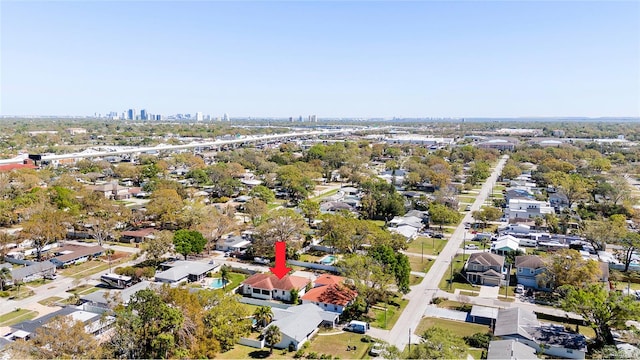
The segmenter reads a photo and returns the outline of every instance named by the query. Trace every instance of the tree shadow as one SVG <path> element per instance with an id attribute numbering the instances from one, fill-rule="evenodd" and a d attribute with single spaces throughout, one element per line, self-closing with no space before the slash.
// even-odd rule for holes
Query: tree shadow
<path id="1" fill-rule="evenodd" d="M 269 350 L 255 350 L 257 351 L 253 351 L 248 354 L 251 358 L 256 359 L 263 359 L 269 357 L 270 353 Z"/>

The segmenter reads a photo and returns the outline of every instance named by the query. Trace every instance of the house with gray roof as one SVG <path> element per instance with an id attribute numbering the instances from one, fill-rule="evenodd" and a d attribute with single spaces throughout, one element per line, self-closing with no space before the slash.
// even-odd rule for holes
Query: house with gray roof
<path id="1" fill-rule="evenodd" d="M 207 273 L 214 271 L 220 265 L 212 262 L 208 263 L 192 261 L 174 261 L 172 262 L 166 262 L 160 265 L 165 270 L 155 274 L 155 281 L 165 283 L 178 283 L 187 281 L 191 282 L 203 280 Z"/>
<path id="2" fill-rule="evenodd" d="M 11 332 L 4 338 L 13 342 L 18 339 L 27 340 L 31 339 L 39 328 L 46 328 L 53 319 L 58 316 L 67 317 L 74 321 L 81 321 L 85 326 L 85 331 L 89 334 L 98 335 L 109 329 L 116 319 L 112 316 L 103 316 L 104 311 L 97 311 L 91 307 L 79 306 L 68 306 L 59 310 L 32 320 L 27 320 L 11 326 Z"/>
<path id="3" fill-rule="evenodd" d="M 549 287 L 539 286 L 542 284 L 538 284 L 538 278 L 546 269 L 545 264 L 539 256 L 535 255 L 525 255 L 523 256 L 515 256 L 515 262 L 517 283 L 522 285 L 526 288 L 531 288 L 537 290 L 543 290 L 548 291 Z"/>
<path id="4" fill-rule="evenodd" d="M 534 351 L 536 350 L 520 342 L 513 340 L 495 340 L 490 342 L 487 355 L 487 360 L 521 360 L 538 359 Z"/>
<path id="5" fill-rule="evenodd" d="M 295 350 L 299 350 L 318 330 L 321 325 L 326 324 L 333 326 L 337 323 L 339 314 L 323 310 L 315 304 L 308 303 L 302 305 L 289 307 L 288 309 L 282 309 L 272 308 L 274 315 L 274 320 L 269 326 L 276 326 L 280 329 L 282 336 L 281 341 L 274 345 L 274 348 L 283 349 L 288 348 L 291 344 Z"/>
<path id="6" fill-rule="evenodd" d="M 81 301 L 90 305 L 103 308 L 111 308 L 120 303 L 127 305 L 131 297 L 137 292 L 152 287 L 153 283 L 146 281 L 142 281 L 129 287 L 121 290 L 114 289 L 110 290 L 100 290 L 80 297 Z"/>
<path id="7" fill-rule="evenodd" d="M 465 275 L 468 281 L 475 284 L 493 286 L 499 286 L 504 277 L 503 271 L 504 261 L 504 257 L 499 255 L 486 252 L 477 253 L 471 254 L 464 267 Z"/>
<path id="8" fill-rule="evenodd" d="M 16 282 L 24 282 L 24 283 L 44 278 L 46 278 L 55 274 L 56 266 L 52 262 L 48 261 L 43 261 L 41 262 L 34 262 L 23 267 L 11 269 L 11 279 L 7 280 L 7 284 L 12 284 Z"/>
<path id="9" fill-rule="evenodd" d="M 534 349 L 537 354 L 543 354 L 549 357 L 556 358 L 584 359 L 587 351 L 587 343 L 586 339 L 583 335 L 572 332 L 564 328 L 564 326 L 552 324 L 541 324 L 537 319 L 536 315 L 530 309 L 516 308 L 499 309 L 494 329 L 494 335 L 500 337 L 505 340 L 514 340 L 522 343 Z"/>

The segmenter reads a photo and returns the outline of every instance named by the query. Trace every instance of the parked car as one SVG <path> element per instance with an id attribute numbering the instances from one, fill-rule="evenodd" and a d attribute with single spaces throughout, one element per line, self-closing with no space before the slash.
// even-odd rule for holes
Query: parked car
<path id="1" fill-rule="evenodd" d="M 444 235 L 440 233 L 436 233 L 438 234 L 434 234 L 433 237 L 433 238 L 442 239 L 444 238 Z"/>
<path id="2" fill-rule="evenodd" d="M 471 209 L 471 205 L 467 205 L 465 209 L 465 211 L 470 211 Z"/>
<path id="3" fill-rule="evenodd" d="M 477 250 L 480 248 L 475 244 L 467 244 L 466 246 L 465 244 L 465 249 L 468 250 Z"/>
<path id="4" fill-rule="evenodd" d="M 515 289 L 515 293 L 524 293 L 525 290 L 524 285 L 520 284 L 518 284 Z"/>
<path id="5" fill-rule="evenodd" d="M 382 343 L 374 343 L 369 352 L 369 355 L 372 356 L 380 356 L 382 353 L 384 349 L 384 347 Z"/>

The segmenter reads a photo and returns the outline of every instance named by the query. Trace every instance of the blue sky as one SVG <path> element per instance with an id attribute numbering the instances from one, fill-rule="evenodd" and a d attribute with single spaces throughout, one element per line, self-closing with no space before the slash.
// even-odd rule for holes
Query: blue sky
<path id="1" fill-rule="evenodd" d="M 225 2 L 209 1 L 187 2 L 107 2 L 103 1 L 23 2 L 3 0 L 0 4 L 0 115 L 87 115 L 134 108 L 164 114 L 201 112 L 214 115 L 283 117 L 316 114 L 320 117 L 499 117 L 524 116 L 640 116 L 640 2 L 620 2 L 519 2 L 351 1 Z"/>

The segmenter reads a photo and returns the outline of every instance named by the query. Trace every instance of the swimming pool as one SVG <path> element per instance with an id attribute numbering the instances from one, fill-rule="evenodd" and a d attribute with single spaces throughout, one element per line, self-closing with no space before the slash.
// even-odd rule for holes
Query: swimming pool
<path id="1" fill-rule="evenodd" d="M 337 257 L 333 255 L 328 255 L 326 256 L 320 260 L 321 263 L 325 265 L 330 265 L 334 263 L 337 259 Z"/>
<path id="2" fill-rule="evenodd" d="M 224 284 L 221 278 L 214 278 L 210 285 L 210 288 L 214 289 L 218 289 L 223 288 L 225 284 L 228 284 L 228 281 L 224 281 Z"/>

